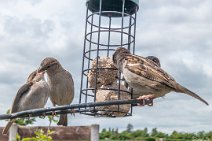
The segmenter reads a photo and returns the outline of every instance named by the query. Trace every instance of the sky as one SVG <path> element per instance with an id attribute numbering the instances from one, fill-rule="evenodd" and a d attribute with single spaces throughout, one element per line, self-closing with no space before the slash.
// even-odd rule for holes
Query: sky
<path id="1" fill-rule="evenodd" d="M 126 129 L 127 124 L 131 123 L 135 129 L 154 128 L 170 133 L 174 130 L 187 132 L 208 131 L 212 130 L 212 89 L 211 91 L 212 83 L 212 15 L 212 0 L 141 0 L 137 18 L 136 41 L 136 49 L 135 54 L 142 56 L 154 55 L 160 58 L 162 68 L 175 78 L 175 80 L 184 86 L 195 92 L 208 101 L 210 105 L 207 106 L 195 99 L 186 95 L 174 92 L 167 94 L 164 98 L 156 99 L 153 107 L 137 107 L 133 109 L 133 116 L 118 118 L 105 118 L 93 117 L 77 114 L 74 116 L 69 115 L 69 125 L 74 126 L 83 125 L 100 124 L 100 128 L 118 128 L 122 130 Z M 75 97 L 73 103 L 76 104 L 79 100 L 79 92 L 81 76 L 82 56 L 85 26 L 86 7 L 85 1 L 69 0 L 12 0 L 8 1 L 4 0 L 0 0 L 0 100 L 0 113 L 4 114 L 10 107 L 18 89 L 25 83 L 28 76 L 32 71 L 39 67 L 40 62 L 46 57 L 49 56 L 57 58 L 66 70 L 72 73 L 75 84 Z M 48 119 L 38 119 L 35 125 L 48 125 Z M 4 126 L 6 122 L 0 120 L 0 126 Z M 46 107 L 50 107 L 52 102 L 48 101 Z"/>

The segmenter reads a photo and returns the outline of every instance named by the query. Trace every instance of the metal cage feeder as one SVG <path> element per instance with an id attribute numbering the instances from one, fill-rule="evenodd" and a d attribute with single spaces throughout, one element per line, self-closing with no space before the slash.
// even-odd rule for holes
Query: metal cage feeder
<path id="1" fill-rule="evenodd" d="M 134 53 L 135 49 L 136 20 L 136 16 L 139 6 L 139 0 L 87 0 L 86 5 L 87 9 L 86 14 L 85 33 L 82 66 L 81 83 L 79 104 L 93 102 L 102 102 L 116 100 L 128 100 L 132 98 L 132 91 L 125 87 L 123 78 L 121 74 L 112 63 L 112 55 L 116 48 L 120 47 L 124 47 Z M 96 116 L 105 116 L 109 117 L 128 116 L 132 115 L 132 104 L 124 105 L 114 105 L 88 108 L 79 108 L 81 114 Z"/>

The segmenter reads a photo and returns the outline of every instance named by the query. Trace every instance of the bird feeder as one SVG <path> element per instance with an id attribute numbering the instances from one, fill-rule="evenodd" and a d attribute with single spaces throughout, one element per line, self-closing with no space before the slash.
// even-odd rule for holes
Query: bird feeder
<path id="1" fill-rule="evenodd" d="M 103 102 L 115 100 L 127 100 L 132 98 L 132 91 L 126 87 L 124 80 L 121 74 L 113 64 L 112 59 L 112 55 L 117 47 L 124 47 L 134 53 L 135 49 L 136 18 L 136 14 L 138 10 L 139 6 L 139 0 L 87 0 L 86 3 L 87 10 L 86 11 L 86 16 L 85 31 L 84 44 L 82 66 L 81 83 L 79 104 L 85 103 L 96 102 Z M 106 116 L 113 117 L 124 116 L 128 116 L 132 115 L 132 108 L 131 104 L 127 104 L 123 105 L 111 105 L 102 107 L 84 108 L 80 108 L 81 114 L 96 116 Z"/>

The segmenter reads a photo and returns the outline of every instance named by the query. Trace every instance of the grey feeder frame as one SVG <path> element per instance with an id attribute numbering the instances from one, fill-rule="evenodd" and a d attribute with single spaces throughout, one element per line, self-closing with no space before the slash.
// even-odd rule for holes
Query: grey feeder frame
<path id="1" fill-rule="evenodd" d="M 99 57 L 107 57 L 112 58 L 112 55 L 116 48 L 120 47 L 124 47 L 131 51 L 134 55 L 135 49 L 136 20 L 137 13 L 139 6 L 139 0 L 87 0 L 86 5 L 87 8 L 86 13 L 85 34 L 84 41 L 83 57 L 82 64 L 81 83 L 79 104 L 94 102 L 97 102 L 96 99 L 97 90 L 110 90 L 118 93 L 118 100 L 120 100 L 120 92 L 129 93 L 132 99 L 132 90 L 121 90 L 121 85 L 125 82 L 120 72 L 118 73 L 117 84 L 119 85 L 118 88 L 97 88 L 97 79 L 99 74 L 98 71 L 104 69 L 114 69 L 112 68 L 102 68 L 98 67 L 99 65 Z M 85 107 L 83 108 L 79 108 L 80 113 L 93 116 L 104 116 L 103 112 L 99 112 L 96 107 L 88 110 L 89 107 Z M 89 85 L 88 78 L 88 74 L 92 69 L 92 62 L 95 58 L 96 62 L 95 86 L 91 87 Z M 126 116 L 132 116 L 132 104 L 130 109 Z M 118 110 L 110 112 L 120 112 L 118 107 Z"/>

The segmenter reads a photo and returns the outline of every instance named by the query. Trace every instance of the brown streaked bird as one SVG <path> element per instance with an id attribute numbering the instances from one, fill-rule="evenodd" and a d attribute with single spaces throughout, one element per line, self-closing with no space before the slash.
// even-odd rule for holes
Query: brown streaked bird
<path id="1" fill-rule="evenodd" d="M 50 99 L 53 104 L 53 106 L 60 105 L 69 105 L 73 101 L 74 95 L 74 83 L 72 77 L 72 76 L 69 72 L 65 70 L 59 62 L 59 61 L 54 58 L 51 57 L 47 57 L 42 61 L 40 65 L 39 72 L 42 71 L 46 71 L 47 73 L 48 78 L 48 82 L 50 89 Z M 68 123 L 67 114 L 61 114 L 59 120 L 58 125 L 68 126 L 67 125 Z"/>
<path id="2" fill-rule="evenodd" d="M 44 73 L 46 72 L 42 72 L 38 73 L 37 70 L 30 74 L 27 80 L 26 84 L 23 85 L 18 91 L 14 100 L 12 107 L 10 111 L 12 113 L 20 112 L 21 111 L 39 108 L 43 108 L 45 105 L 48 99 L 49 95 L 49 87 L 47 83 L 44 79 Z M 15 120 L 16 119 L 13 119 L 8 122 L 2 133 L 3 134 L 7 134 L 9 129 Z"/>
<path id="3" fill-rule="evenodd" d="M 124 77 L 126 82 L 128 83 L 129 87 L 133 88 L 133 98 L 142 99 L 153 99 L 159 97 L 161 97 L 172 91 L 173 91 L 186 94 L 191 96 L 201 101 L 207 105 L 209 104 L 203 99 L 199 96 L 193 92 L 182 86 L 178 83 L 167 73 L 152 61 L 148 60 L 147 58 L 131 54 L 128 50 L 122 47 L 120 47 L 114 52 L 113 57 L 113 61 L 116 66 L 122 73 Z"/>

